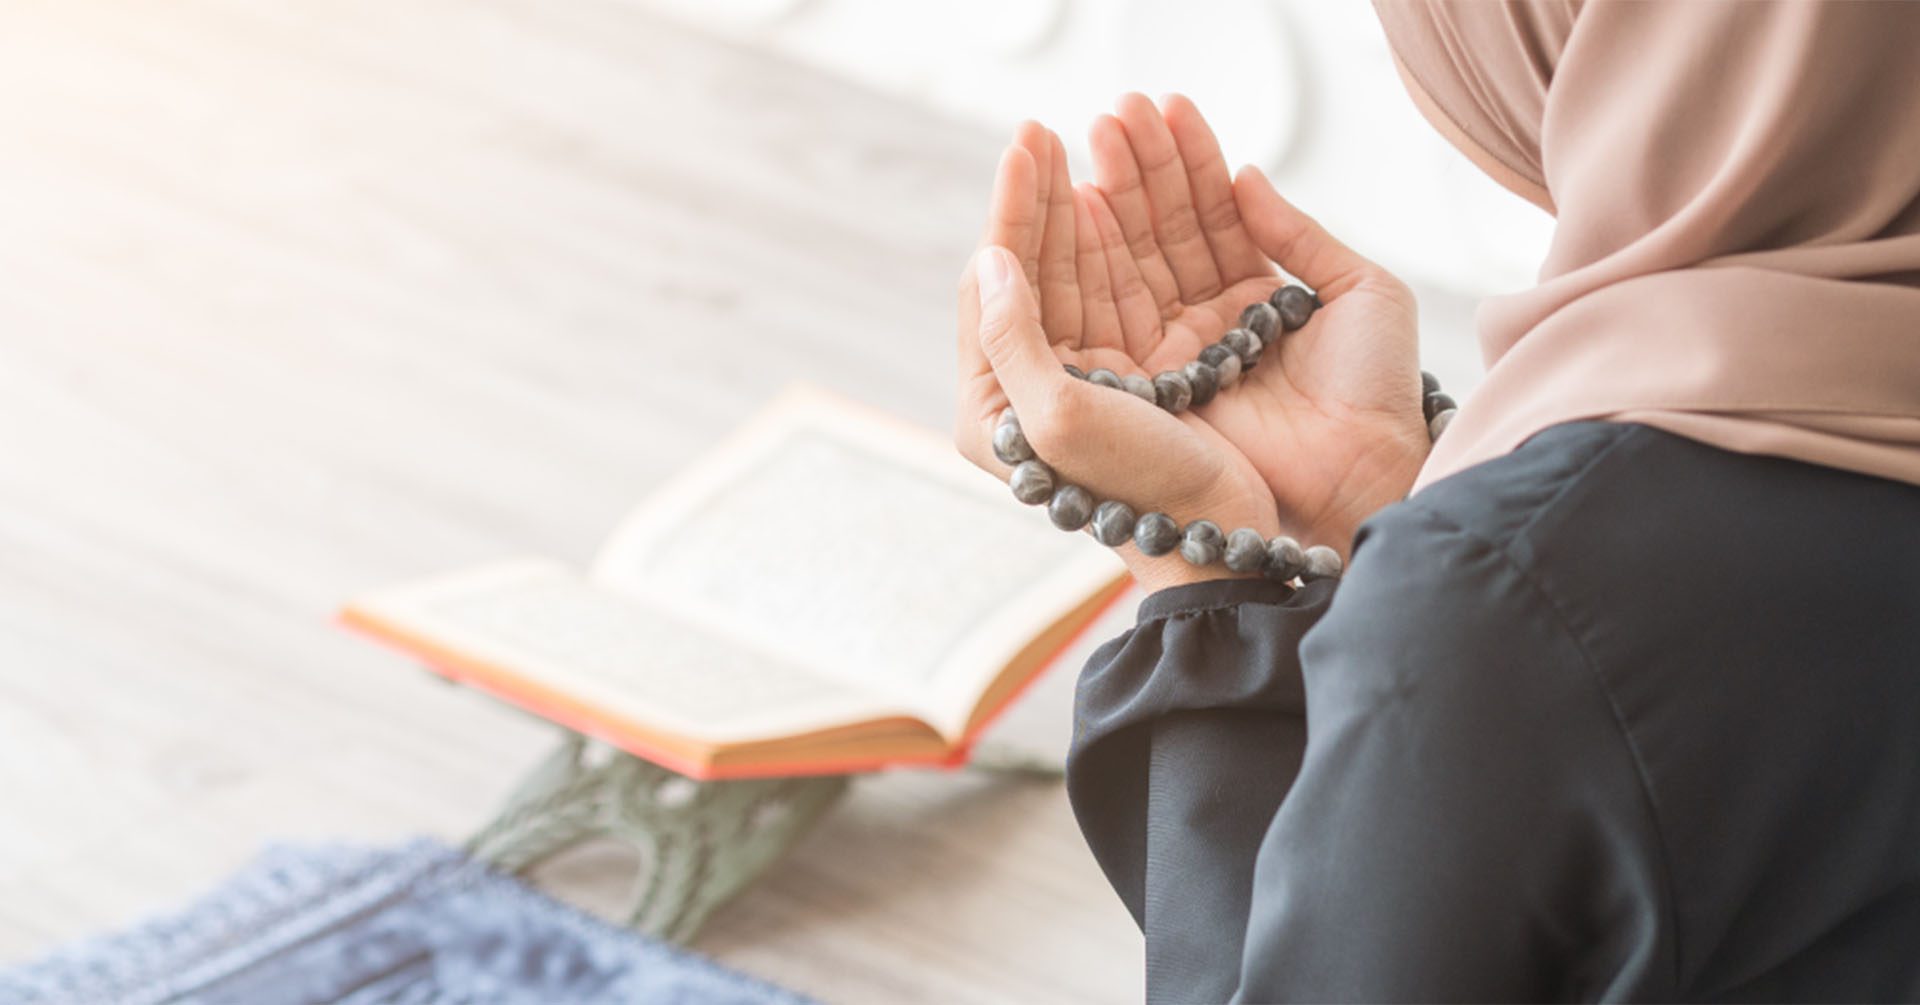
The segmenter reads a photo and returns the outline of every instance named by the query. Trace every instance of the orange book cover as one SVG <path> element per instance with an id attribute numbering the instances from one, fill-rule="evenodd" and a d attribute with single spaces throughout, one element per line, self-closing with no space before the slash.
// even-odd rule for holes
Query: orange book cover
<path id="1" fill-rule="evenodd" d="M 867 773 L 894 767 L 929 767 L 950 770 L 965 766 L 979 737 L 1047 673 L 1074 670 L 1056 666 L 1064 655 L 1075 650 L 1090 631 L 1118 606 L 1127 593 L 1130 580 L 1118 582 L 1100 598 L 1092 616 L 1076 627 L 1044 663 L 982 717 L 958 744 L 942 755 L 923 757 L 877 757 L 841 760 L 776 761 L 738 765 L 716 765 L 687 756 L 648 738 L 648 731 L 603 708 L 597 708 L 501 668 L 403 632 L 350 608 L 340 613 L 339 622 L 351 630 L 415 656 L 426 670 L 518 707 L 530 713 L 691 778 L 706 780 Z"/>
<path id="2" fill-rule="evenodd" d="M 804 388 L 790 391 L 635 508 L 585 573 L 543 559 L 506 562 L 379 590 L 348 603 L 339 617 L 347 627 L 415 657 L 436 673 L 693 778 L 731 778 L 854 773 L 896 765 L 955 766 L 965 762 L 980 734 L 1122 595 L 1128 580 L 1116 556 L 1084 535 L 1060 535 L 1038 510 L 1017 505 L 998 482 L 964 464 L 944 438 L 822 392 Z M 805 527 L 805 533 L 755 533 L 763 527 Z"/>

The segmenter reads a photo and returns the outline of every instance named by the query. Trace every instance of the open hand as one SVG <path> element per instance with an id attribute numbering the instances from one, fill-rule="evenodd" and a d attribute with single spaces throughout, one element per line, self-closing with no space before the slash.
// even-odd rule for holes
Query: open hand
<path id="1" fill-rule="evenodd" d="M 1081 289 L 1082 342 L 1097 345 L 1104 366 L 1130 360 L 1149 373 L 1179 366 L 1235 325 L 1242 308 L 1265 297 L 1281 284 L 1275 264 L 1314 289 L 1324 306 L 1304 329 L 1279 337 L 1238 387 L 1197 410 L 1202 420 L 1248 459 L 1273 496 L 1281 525 L 1307 543 L 1326 544 L 1345 554 L 1360 521 L 1408 492 L 1431 444 L 1421 408 L 1415 300 L 1405 284 L 1339 242 L 1279 195 L 1261 172 L 1248 166 L 1231 180 L 1215 137 L 1190 100 L 1172 95 L 1160 109 L 1141 94 L 1128 94 L 1118 101 L 1118 114 L 1097 119 L 1089 133 L 1098 188 L 1082 188 L 1110 274 L 1104 289 Z"/>
<path id="2" fill-rule="evenodd" d="M 1229 531 L 1245 525 L 1270 536 L 1279 532 L 1275 504 L 1261 477 L 1241 452 L 1190 411 L 1177 417 L 1138 397 L 1072 378 L 1061 365 L 1109 366 L 1124 374 L 1150 373 L 1120 351 L 1105 257 L 1096 240 L 1090 204 L 1074 200 L 1059 138 L 1029 122 L 1000 161 L 984 245 L 962 277 L 957 304 L 960 383 L 955 444 L 975 464 L 1003 478 L 1009 473 L 992 451 L 989 438 L 1002 408 L 1015 406 L 1032 447 L 1065 479 L 1105 499 L 1119 499 L 1140 512 L 1163 511 L 1182 524 L 1208 518 Z M 1125 545 L 1120 550 L 1141 583 L 1151 590 L 1221 574 L 1192 568 L 1176 558 L 1149 559 Z M 1083 306 L 1091 306 L 1092 326 L 1083 325 Z M 1095 345 L 1082 341 L 1089 329 L 1097 336 Z M 1081 288 L 1095 292 L 1083 304 Z"/>
<path id="3" fill-rule="evenodd" d="M 1037 451 L 1071 481 L 1140 509 L 1161 509 L 1183 522 L 1205 515 L 1230 530 L 1241 525 L 1347 549 L 1353 528 L 1376 508 L 1404 495 L 1426 451 L 1414 340 L 1414 305 L 1404 285 L 1343 247 L 1277 195 L 1256 171 L 1229 180 L 1215 140 L 1189 102 L 1171 98 L 1164 115 L 1142 96 L 1130 95 L 1092 127 L 1098 187 L 1071 188 L 1058 137 L 1029 122 L 1001 161 L 983 250 L 962 280 L 959 307 L 961 390 L 956 438 L 963 454 L 1004 476 L 987 440 L 999 409 L 1013 402 Z M 1196 410 L 1174 417 L 1133 396 L 1066 377 L 1060 363 L 1146 376 L 1178 368 L 1235 324 L 1241 310 L 1280 286 L 1275 261 L 1317 289 L 1325 306 L 1307 327 L 1278 340 L 1241 384 Z M 1141 579 L 1206 576 L 1172 561 L 1129 558 Z M 1005 266 L 1008 282 L 983 292 L 978 277 Z"/>

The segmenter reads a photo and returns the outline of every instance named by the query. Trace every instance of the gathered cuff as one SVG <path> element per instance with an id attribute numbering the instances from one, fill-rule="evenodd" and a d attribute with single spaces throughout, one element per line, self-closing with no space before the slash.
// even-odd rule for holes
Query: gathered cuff
<path id="1" fill-rule="evenodd" d="M 1287 603 L 1299 591 L 1290 585 L 1263 579 L 1231 578 L 1207 581 L 1162 589 L 1145 598 L 1138 609 L 1137 624 L 1187 613 L 1197 613 L 1252 603 L 1275 605 Z"/>

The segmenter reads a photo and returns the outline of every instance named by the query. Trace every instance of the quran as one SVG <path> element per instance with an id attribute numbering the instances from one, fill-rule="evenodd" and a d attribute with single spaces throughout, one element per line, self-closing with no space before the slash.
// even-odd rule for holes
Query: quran
<path id="1" fill-rule="evenodd" d="M 690 777 L 706 779 L 852 773 L 901 764 L 958 766 L 979 734 L 1122 589 L 1128 577 L 1111 551 L 1085 535 L 1060 535 L 1042 509 L 1008 505 L 1003 485 L 960 460 L 947 439 L 822 391 L 796 387 L 632 511 L 585 571 L 542 558 L 512 559 L 375 590 L 345 605 L 344 624 L 423 661 L 435 672 Z"/>

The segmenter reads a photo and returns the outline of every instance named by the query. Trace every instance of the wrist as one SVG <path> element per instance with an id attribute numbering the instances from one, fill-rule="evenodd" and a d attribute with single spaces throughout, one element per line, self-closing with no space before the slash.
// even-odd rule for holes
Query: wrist
<path id="1" fill-rule="evenodd" d="M 1214 581 L 1259 579 L 1258 574 L 1237 574 L 1221 565 L 1195 566 L 1182 559 L 1177 550 L 1162 556 L 1148 557 L 1129 547 L 1126 565 L 1135 582 L 1144 592 L 1151 594 L 1173 588 Z"/>
<path id="2" fill-rule="evenodd" d="M 1180 500 L 1169 500 L 1164 510 L 1184 532 L 1192 523 L 1203 520 L 1215 525 L 1223 537 L 1243 528 L 1252 529 L 1267 541 L 1281 533 L 1277 509 L 1256 475 L 1252 477 L 1252 486 L 1241 485 L 1229 472 L 1206 489 Z M 1119 550 L 1135 582 L 1148 592 L 1212 581 L 1263 578 L 1259 572 L 1239 573 L 1227 567 L 1221 559 L 1197 565 L 1184 558 L 1179 546 L 1162 555 L 1149 556 L 1130 542 Z"/>
<path id="3" fill-rule="evenodd" d="M 1327 505 L 1315 517 L 1302 521 L 1303 544 L 1325 544 L 1339 552 L 1343 560 L 1349 559 L 1353 540 L 1360 526 L 1379 511 L 1407 497 L 1431 448 L 1431 441 L 1422 429 L 1406 434 L 1395 433 L 1378 439 L 1373 447 L 1356 456 L 1328 497 Z"/>

